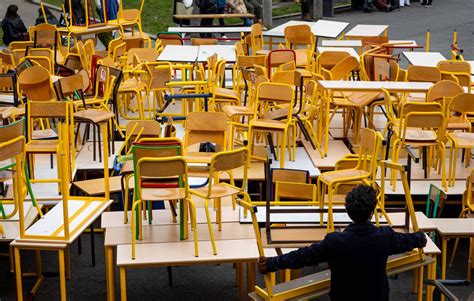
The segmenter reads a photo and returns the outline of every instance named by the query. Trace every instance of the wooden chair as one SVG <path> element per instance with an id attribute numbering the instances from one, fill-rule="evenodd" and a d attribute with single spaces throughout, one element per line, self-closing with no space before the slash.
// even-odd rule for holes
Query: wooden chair
<path id="1" fill-rule="evenodd" d="M 361 138 L 359 144 L 359 149 L 357 159 L 357 163 L 355 167 L 351 169 L 336 170 L 323 173 L 318 177 L 317 186 L 318 184 L 318 199 L 322 209 L 325 204 L 325 195 L 328 194 L 328 203 L 327 201 L 328 211 L 327 230 L 330 232 L 334 231 L 333 204 L 333 197 L 335 190 L 340 184 L 355 183 L 362 183 L 368 185 L 375 186 L 376 177 L 378 166 L 378 162 L 383 138 L 380 133 L 368 128 L 364 128 L 361 132 Z"/>
<path id="2" fill-rule="evenodd" d="M 136 188 L 137 194 L 137 199 L 132 206 L 132 218 L 131 222 L 132 232 L 132 259 L 135 259 L 136 229 L 135 214 L 133 214 L 137 207 L 144 201 L 151 201 L 162 200 L 163 198 L 172 199 L 178 199 L 184 202 L 184 211 L 186 217 L 188 204 L 190 205 L 191 219 L 191 223 L 194 234 L 194 240 L 195 256 L 199 256 L 198 249 L 198 237 L 196 221 L 196 208 L 190 196 L 189 183 L 188 179 L 187 164 L 183 157 L 176 156 L 159 158 L 153 157 L 143 157 L 137 163 L 136 174 L 137 184 Z M 156 180 L 163 179 L 168 180 L 172 177 L 178 180 L 178 187 L 174 188 L 147 188 L 145 183 L 151 179 Z M 141 239 L 141 217 L 138 219 L 139 239 Z M 187 223 L 187 217 L 180 218 Z"/>
<path id="3" fill-rule="evenodd" d="M 296 60 L 296 66 L 304 68 L 309 70 L 312 60 L 315 47 L 317 43 L 317 39 L 311 30 L 310 26 L 305 24 L 301 25 L 287 26 L 284 31 L 285 38 L 286 48 L 295 50 Z M 303 48 L 298 49 L 298 46 L 302 46 Z"/>
<path id="4" fill-rule="evenodd" d="M 211 143 L 215 145 L 215 152 L 218 152 L 227 150 L 227 118 L 225 114 L 221 112 L 190 112 L 185 123 L 184 154 L 188 156 L 206 156 L 211 157 L 212 153 L 196 150 L 193 148 L 202 143 Z"/>
<path id="5" fill-rule="evenodd" d="M 12 185 L 13 191 L 11 199 L 7 197 L 0 199 L 0 220 L 7 220 L 17 215 L 19 202 L 24 202 L 27 192 L 28 187 L 33 205 L 42 217 L 41 211 L 32 193 L 28 179 L 25 173 L 25 165 L 26 159 L 25 150 L 26 140 L 24 135 L 25 123 L 24 119 L 5 126 L 0 126 L 0 163 L 0 182 L 2 186 L 8 181 L 12 181 Z M 13 205 L 11 209 L 7 210 L 3 205 Z M 3 237 L 4 234 L 0 226 L 0 237 Z"/>
<path id="6" fill-rule="evenodd" d="M 436 67 L 420 66 L 415 66 L 413 65 L 408 67 L 407 73 L 407 77 L 406 81 L 413 82 L 430 82 L 435 83 L 441 80 L 441 74 L 440 70 Z"/>
<path id="7" fill-rule="evenodd" d="M 267 54 L 266 65 L 266 76 L 270 78 L 273 70 L 281 65 L 289 62 L 292 61 L 296 64 L 296 54 L 294 50 L 290 49 L 277 49 L 271 51 Z"/>
<path id="8" fill-rule="evenodd" d="M 118 25 L 122 36 L 126 35 L 125 34 L 125 28 L 132 28 L 132 37 L 135 33 L 134 29 L 136 25 L 138 28 L 140 38 L 143 34 L 141 20 L 141 16 L 143 9 L 145 0 L 142 0 L 139 8 L 134 8 L 124 9 L 122 2 L 119 3 L 119 7 L 117 19 L 108 21 L 109 25 Z"/>
<path id="9" fill-rule="evenodd" d="M 437 67 L 440 71 L 443 79 L 456 81 L 458 84 L 464 87 L 467 87 L 469 93 L 472 87 L 471 73 L 472 71 L 471 66 L 468 62 L 462 61 L 442 61 L 437 64 Z"/>
<path id="10" fill-rule="evenodd" d="M 165 84 L 172 81 L 172 72 L 173 68 L 170 62 L 146 62 L 145 65 L 149 76 L 147 84 L 148 92 L 152 92 L 154 98 L 151 107 L 149 103 L 149 110 L 151 109 L 153 111 L 149 111 L 149 115 L 156 111 L 156 107 L 161 109 L 164 105 L 164 96 L 171 93 L 171 89 Z"/>
<path id="11" fill-rule="evenodd" d="M 209 209 L 209 203 L 210 199 L 214 199 L 216 211 L 216 219 L 219 231 L 222 231 L 221 202 L 221 198 L 226 197 L 232 197 L 234 207 L 238 196 L 242 196 L 243 201 L 250 202 L 250 197 L 246 191 L 247 175 L 250 160 L 249 156 L 248 149 L 244 148 L 240 148 L 235 150 L 220 152 L 212 156 L 208 176 L 209 185 L 205 187 L 190 190 L 190 193 L 199 197 L 205 199 L 205 207 L 207 222 L 210 234 L 213 252 L 217 256 L 217 251 L 212 227 Z M 243 168 L 242 186 L 237 186 L 234 181 L 232 171 L 237 168 Z M 230 183 L 220 182 L 220 173 L 226 173 L 229 175 Z"/>
<path id="12" fill-rule="evenodd" d="M 458 127 L 459 130 L 465 130 L 463 131 L 447 132 L 447 139 L 451 142 L 450 157 L 450 168 L 448 177 L 450 186 L 454 186 L 456 177 L 457 153 L 458 149 L 466 149 L 465 167 L 467 167 L 470 162 L 470 153 L 472 148 L 474 148 L 474 133 L 471 132 L 471 123 L 467 116 L 474 111 L 474 94 L 466 93 L 461 93 L 454 97 L 449 104 L 448 109 L 448 116 L 458 115 L 458 117 L 447 117 L 450 119 L 456 119 L 456 124 L 464 125 L 464 128 Z"/>
<path id="13" fill-rule="evenodd" d="M 264 133 L 268 134 L 269 144 L 273 145 L 270 134 L 281 134 L 281 141 L 279 158 L 280 162 L 280 168 L 284 168 L 286 146 L 294 148 L 289 154 L 290 160 L 295 160 L 296 126 L 293 118 L 294 96 L 294 90 L 290 85 L 275 83 L 261 83 L 257 88 L 253 119 L 249 123 L 249 130 L 248 134 L 249 138 L 248 146 L 251 155 L 253 152 L 254 140 L 256 137 L 255 133 Z M 270 108 L 275 104 L 287 107 L 287 115 L 280 120 L 274 120 L 271 115 L 273 110 Z M 290 140 L 290 128 L 292 128 L 293 140 Z M 260 159 L 262 159 L 255 156 L 251 156 Z"/>
<path id="14" fill-rule="evenodd" d="M 351 56 L 348 52 L 338 51 L 325 51 L 323 52 L 318 54 L 316 57 L 314 65 L 313 70 L 312 70 L 314 73 L 321 74 L 321 68 L 323 68 L 327 70 L 331 70 L 334 66 L 347 57 Z"/>
<path id="15" fill-rule="evenodd" d="M 459 94 L 464 92 L 463 88 L 457 83 L 453 81 L 447 80 L 442 80 L 437 82 L 430 88 L 426 94 L 426 102 L 437 102 L 441 104 L 445 113 L 448 107 L 449 103 L 453 97 Z"/>
<path id="16" fill-rule="evenodd" d="M 203 38 L 192 38 L 191 40 L 191 44 L 194 46 L 209 45 L 217 45 L 217 39 Z"/>
<path id="17" fill-rule="evenodd" d="M 393 151 L 392 162 L 398 162 L 399 158 L 399 154 L 402 147 L 428 147 L 430 148 L 430 155 L 424 151 L 423 160 L 423 165 L 425 172 L 425 177 L 428 177 L 428 172 L 435 160 L 430 160 L 435 156 L 439 159 L 442 178 L 442 187 L 447 190 L 445 163 L 445 116 L 439 103 L 429 103 L 405 102 L 400 109 L 400 125 L 394 128 L 394 134 L 396 138 L 393 142 Z M 394 190 L 396 185 L 392 175 L 392 186 Z M 433 147 L 436 151 L 436 155 L 433 154 Z"/>
<path id="18" fill-rule="evenodd" d="M 253 23 L 251 27 L 251 31 L 248 36 L 245 37 L 246 44 L 250 46 L 250 49 L 251 51 L 247 53 L 253 55 L 258 55 L 264 48 L 263 29 L 262 25 L 259 23 Z"/>

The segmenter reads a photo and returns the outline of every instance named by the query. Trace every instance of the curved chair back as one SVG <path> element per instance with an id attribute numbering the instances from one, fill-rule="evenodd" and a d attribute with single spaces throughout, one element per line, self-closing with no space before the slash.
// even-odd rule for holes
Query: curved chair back
<path id="1" fill-rule="evenodd" d="M 33 66 L 26 69 L 19 75 L 18 80 L 19 87 L 21 91 L 27 95 L 27 99 L 31 101 L 47 101 L 55 99 L 55 94 L 51 82 L 51 77 L 50 73 L 46 69 L 41 66 Z"/>
<path id="2" fill-rule="evenodd" d="M 430 82 L 435 83 L 441 80 L 441 74 L 440 70 L 436 67 L 420 66 L 415 66 L 413 65 L 408 68 L 407 73 L 407 81 L 412 82 Z"/>
<path id="3" fill-rule="evenodd" d="M 349 56 L 348 56 L 334 66 L 330 71 L 322 69 L 322 75 L 328 80 L 340 80 L 345 79 L 350 76 L 352 71 L 357 71 L 360 66 L 359 62 L 358 61 L 355 57 Z"/>
<path id="4" fill-rule="evenodd" d="M 222 112 L 191 112 L 187 117 L 185 124 L 186 135 L 185 136 L 185 153 L 189 147 L 198 143 L 209 142 L 216 144 L 216 151 L 221 151 L 226 149 L 227 115 Z"/>
<path id="5" fill-rule="evenodd" d="M 286 47 L 290 49 L 296 49 L 296 47 L 302 45 L 307 46 L 311 46 L 314 50 L 315 37 L 311 30 L 310 26 L 306 24 L 296 25 L 286 27 L 284 31 L 285 39 L 286 43 Z"/>

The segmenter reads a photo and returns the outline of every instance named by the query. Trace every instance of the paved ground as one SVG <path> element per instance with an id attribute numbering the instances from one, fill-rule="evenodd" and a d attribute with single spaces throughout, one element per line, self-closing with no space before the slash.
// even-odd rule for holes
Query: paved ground
<path id="1" fill-rule="evenodd" d="M 432 33 L 432 51 L 440 51 L 448 58 L 453 30 L 457 29 L 460 46 L 465 49 L 465 59 L 474 59 L 474 0 L 434 0 L 434 6 L 430 8 L 419 7 L 416 2 L 410 7 L 389 13 L 378 12 L 370 14 L 365 14 L 358 12 L 349 12 L 338 15 L 331 19 L 347 21 L 353 24 L 389 24 L 391 38 L 415 39 L 419 44 L 424 44 L 424 34 L 428 28 Z M 136 270 L 128 273 L 129 300 L 236 300 L 239 292 L 234 285 L 234 273 L 231 265 L 173 268 L 174 278 L 174 285 L 170 288 L 167 283 L 167 274 L 165 268 Z M 88 235 L 83 240 L 83 255 L 77 256 L 77 243 L 73 244 L 71 251 L 72 280 L 68 282 L 68 300 L 105 300 L 106 294 L 103 248 L 103 236 L 97 234 L 96 241 L 97 267 L 90 267 L 90 251 Z M 14 276 L 9 272 L 8 258 L 0 257 L 0 300 L 16 300 Z M 390 281 L 391 291 L 391 300 L 416 300 L 410 292 L 411 284 L 411 274 L 406 273 Z M 4 16 L 7 5 L 14 3 L 20 6 L 20 14 L 27 25 L 33 24 L 37 16 L 37 6 L 20 0 L 0 0 L 0 17 Z M 466 276 L 467 241 L 463 241 L 453 267 L 448 270 L 448 277 L 454 279 L 462 279 Z M 59 278 L 46 278 L 36 300 L 59 300 Z M 56 254 L 43 252 L 43 266 L 46 271 L 58 271 Z M 474 300 L 474 285 L 468 287 L 452 288 L 461 300 Z M 24 253 L 24 270 L 32 271 L 34 267 L 31 253 Z M 25 296 L 34 283 L 31 279 L 24 279 Z M 304 273 L 312 273 L 314 268 L 307 268 Z M 0 246 L 0 252 L 6 251 L 5 246 Z M 260 284 L 263 279 L 258 278 Z"/>

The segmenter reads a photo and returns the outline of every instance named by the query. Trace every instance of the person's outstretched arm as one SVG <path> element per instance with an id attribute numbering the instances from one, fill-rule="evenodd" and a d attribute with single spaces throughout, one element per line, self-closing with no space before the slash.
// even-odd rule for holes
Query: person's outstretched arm
<path id="1" fill-rule="evenodd" d="M 280 256 L 272 257 L 260 257 L 258 264 L 258 268 L 260 273 L 264 274 L 276 271 L 280 269 L 298 269 L 302 268 L 306 266 L 310 266 L 314 265 L 318 263 L 327 261 L 328 248 L 327 244 L 325 240 L 321 241 L 321 242 L 313 244 L 310 246 L 302 248 Z"/>
<path id="2" fill-rule="evenodd" d="M 420 248 L 425 247 L 427 242 L 425 234 L 421 231 L 414 233 L 398 233 L 392 230 L 392 238 L 390 254 L 396 254 L 410 251 L 416 248 Z"/>

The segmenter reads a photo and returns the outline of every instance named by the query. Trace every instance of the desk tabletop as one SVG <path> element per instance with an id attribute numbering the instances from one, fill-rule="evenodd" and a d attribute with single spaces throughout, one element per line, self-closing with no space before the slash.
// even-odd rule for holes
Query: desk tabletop
<path id="1" fill-rule="evenodd" d="M 345 35 L 345 37 L 368 37 L 379 36 L 383 34 L 389 27 L 388 25 L 372 25 L 358 24 L 348 32 Z"/>
<path id="2" fill-rule="evenodd" d="M 461 236 L 474 237 L 474 218 L 436 218 L 434 219 L 430 219 L 437 228 L 437 231 L 443 236 Z"/>
<path id="3" fill-rule="evenodd" d="M 197 61 L 199 62 L 203 62 L 207 61 L 208 58 L 214 54 L 217 54 L 218 59 L 223 59 L 227 62 L 235 62 L 236 60 L 236 55 L 235 46 L 233 45 L 201 45 L 198 50 Z"/>
<path id="4" fill-rule="evenodd" d="M 324 47 L 351 47 L 355 48 L 363 46 L 361 40 L 355 40 L 357 39 L 354 40 L 323 40 L 321 45 Z M 416 41 L 412 40 L 389 40 L 388 44 L 389 43 L 392 44 L 396 44 L 400 43 L 400 46 L 408 47 L 411 46 L 417 46 L 417 45 Z"/>
<path id="5" fill-rule="evenodd" d="M 88 28 L 80 26 L 74 26 L 70 28 L 64 27 L 60 27 L 58 28 L 58 32 L 63 35 L 67 35 L 69 33 L 74 36 L 75 35 L 83 35 L 94 34 L 111 31 L 118 30 L 118 25 L 114 24 L 106 24 L 106 25 L 91 27 Z"/>
<path id="6" fill-rule="evenodd" d="M 359 61 L 359 54 L 351 47 L 334 47 L 318 46 L 317 49 L 318 53 L 322 53 L 326 51 L 347 52 L 352 56 L 358 59 Z"/>
<path id="7" fill-rule="evenodd" d="M 19 223 L 18 219 L 9 220 L 1 220 L 0 223 L 3 228 L 5 237 L 0 236 L 0 242 L 9 242 L 19 237 L 20 235 L 19 227 Z M 25 207 L 24 205 L 25 211 L 25 227 L 28 228 L 35 221 L 38 216 L 38 212 L 35 208 L 31 206 L 31 201 L 25 201 Z M 7 205 L 4 205 L 6 210 Z"/>
<path id="8" fill-rule="evenodd" d="M 411 65 L 423 66 L 434 67 L 438 64 L 438 62 L 446 60 L 446 59 L 441 53 L 437 52 L 413 52 L 409 51 L 407 52 L 403 52 L 403 54 Z"/>
<path id="9" fill-rule="evenodd" d="M 180 62 L 195 62 L 198 55 L 199 48 L 198 46 L 184 45 L 166 45 L 163 51 L 159 56 L 157 60 L 159 61 Z"/>
<path id="10" fill-rule="evenodd" d="M 426 92 L 434 84 L 425 82 L 400 82 L 378 81 L 337 81 L 323 80 L 318 82 L 326 89 L 341 91 L 379 91 L 383 88 L 389 91 L 400 92 Z"/>
<path id="11" fill-rule="evenodd" d="M 279 37 L 284 37 L 284 32 L 285 28 L 289 26 L 300 25 L 307 25 L 311 27 L 311 30 L 315 36 L 319 37 L 332 38 L 337 38 L 349 25 L 349 23 L 345 22 L 330 21 L 324 20 L 318 20 L 317 22 L 313 22 L 297 21 L 292 20 L 274 28 L 263 33 L 264 36 Z"/>
<path id="12" fill-rule="evenodd" d="M 247 33 L 251 31 L 251 27 L 189 27 L 185 26 L 187 27 L 168 27 L 168 32 L 190 33 Z"/>

